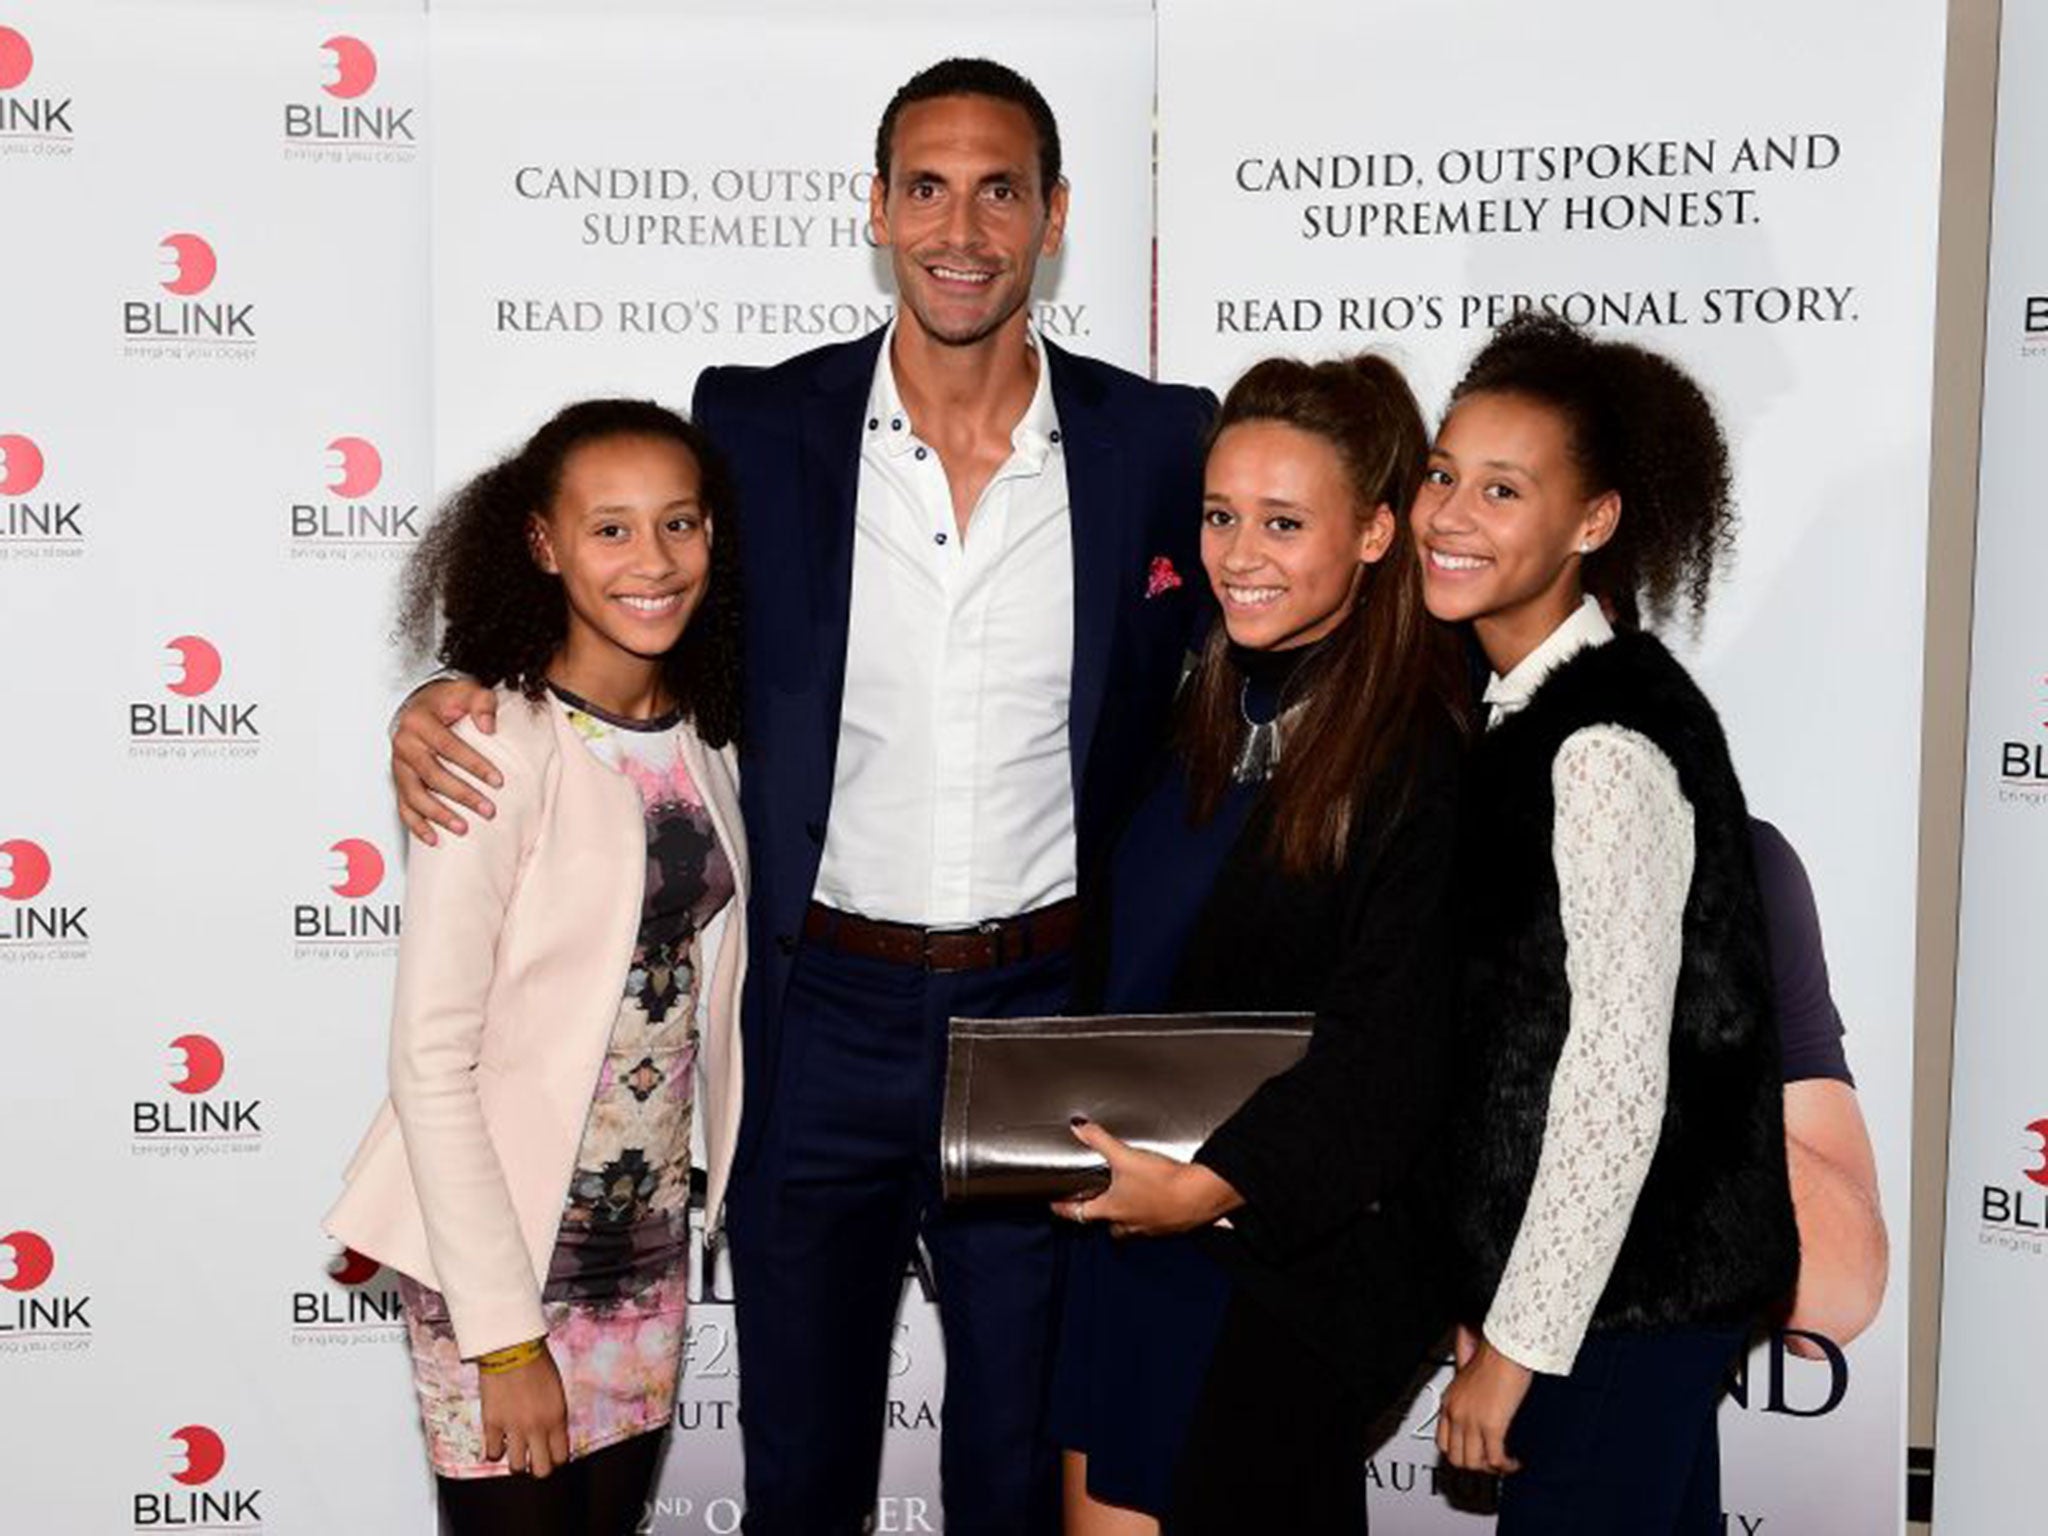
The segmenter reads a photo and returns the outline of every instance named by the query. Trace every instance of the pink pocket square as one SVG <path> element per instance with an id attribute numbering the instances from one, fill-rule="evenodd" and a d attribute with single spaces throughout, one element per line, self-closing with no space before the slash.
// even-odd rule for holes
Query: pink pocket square
<path id="1" fill-rule="evenodd" d="M 1145 595 L 1148 600 L 1158 597 L 1164 593 L 1183 586 L 1183 580 L 1168 557 L 1161 555 L 1153 557 L 1149 568 Z"/>

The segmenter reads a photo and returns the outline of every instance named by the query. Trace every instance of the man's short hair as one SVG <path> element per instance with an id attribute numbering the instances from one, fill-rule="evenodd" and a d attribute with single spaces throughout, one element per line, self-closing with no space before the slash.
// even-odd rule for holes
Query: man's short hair
<path id="1" fill-rule="evenodd" d="M 1058 128 L 1050 106 L 1032 82 L 1014 70 L 987 58 L 953 58 L 940 61 L 919 72 L 897 90 L 882 115 L 876 137 L 876 174 L 886 187 L 889 178 L 893 135 L 900 113 L 907 105 L 956 95 L 985 97 L 1018 105 L 1030 116 L 1037 138 L 1042 193 L 1047 195 L 1060 180 L 1062 163 Z"/>

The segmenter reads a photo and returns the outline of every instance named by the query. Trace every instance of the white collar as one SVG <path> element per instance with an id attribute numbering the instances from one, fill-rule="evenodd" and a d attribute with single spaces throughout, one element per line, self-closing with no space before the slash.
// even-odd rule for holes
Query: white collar
<path id="1" fill-rule="evenodd" d="M 1505 676 L 1491 674 L 1481 701 L 1490 706 L 1489 727 L 1523 708 L 1552 671 L 1581 650 L 1604 644 L 1613 638 L 1614 631 L 1595 598 L 1589 595 L 1582 600 L 1582 604 Z"/>
<path id="2" fill-rule="evenodd" d="M 1011 434 L 1012 451 L 1024 472 L 1034 473 L 1041 469 L 1051 450 L 1062 442 L 1052 395 L 1049 360 L 1035 324 L 1026 323 L 1026 340 L 1037 361 L 1037 376 L 1032 399 Z M 866 415 L 868 434 L 893 456 L 900 456 L 921 446 L 902 401 L 892 365 L 892 349 L 897 323 L 893 318 L 885 332 L 872 380 Z"/>

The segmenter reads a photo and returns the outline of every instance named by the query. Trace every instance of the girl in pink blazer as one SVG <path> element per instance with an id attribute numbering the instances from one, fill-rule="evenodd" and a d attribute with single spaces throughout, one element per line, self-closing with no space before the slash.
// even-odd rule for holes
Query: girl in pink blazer
<path id="1" fill-rule="evenodd" d="M 462 728 L 498 772 L 497 812 L 462 838 L 413 844 L 393 1016 L 387 1100 L 355 1158 L 326 1228 L 343 1243 L 399 1271 L 424 1426 L 444 1510 L 455 1533 L 628 1533 L 638 1520 L 673 1408 L 683 1339 L 692 1121 L 701 1081 L 711 1223 L 717 1223 L 735 1138 L 742 1070 L 734 1013 L 744 966 L 746 871 L 732 754 L 740 701 L 737 545 L 727 484 L 704 437 L 674 414 L 642 401 L 589 401 L 563 410 L 520 450 L 461 490 L 429 532 L 407 573 L 403 628 L 418 644 L 438 626 L 440 661 L 501 690 L 494 733 Z M 705 931 L 730 908 L 713 955 Z"/>

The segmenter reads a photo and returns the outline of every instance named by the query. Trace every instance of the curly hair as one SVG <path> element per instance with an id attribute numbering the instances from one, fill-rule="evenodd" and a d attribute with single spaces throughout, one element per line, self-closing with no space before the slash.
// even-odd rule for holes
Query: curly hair
<path id="1" fill-rule="evenodd" d="M 1424 473 L 1428 441 L 1425 422 L 1406 379 L 1385 357 L 1362 355 L 1314 363 L 1279 356 L 1257 363 L 1232 385 L 1211 428 L 1209 448 L 1239 423 L 1276 422 L 1310 434 L 1334 449 L 1348 479 L 1360 525 L 1381 505 L 1393 512 L 1394 535 L 1386 555 L 1362 570 L 1351 613 L 1301 671 L 1303 702 L 1271 784 L 1270 844 L 1283 870 L 1300 875 L 1342 866 L 1370 795 L 1384 798 L 1389 823 L 1414 786 L 1428 733 L 1445 719 L 1461 726 L 1462 666 L 1451 632 L 1431 620 L 1423 603 L 1419 559 L 1408 517 Z M 1188 770 L 1192 807 L 1197 820 L 1206 821 L 1222 806 L 1241 739 L 1241 684 L 1228 659 L 1227 631 L 1214 625 L 1184 694 L 1177 740 Z"/>
<path id="2" fill-rule="evenodd" d="M 1728 447 L 1712 405 L 1694 379 L 1670 359 L 1627 342 L 1596 338 L 1563 318 L 1531 311 L 1504 323 L 1474 359 L 1453 392 L 1452 402 L 1480 393 L 1522 396 L 1555 409 L 1567 423 L 1570 454 L 1589 497 L 1614 492 L 1623 509 L 1613 537 L 1584 560 L 1582 584 L 1631 628 L 1645 615 L 1658 622 L 1684 606 L 1695 626 L 1702 617 L 1715 576 L 1733 552 L 1737 524 Z"/>
<path id="3" fill-rule="evenodd" d="M 485 470 L 448 498 L 411 557 L 404 572 L 396 637 L 414 656 L 434 655 L 441 664 L 491 686 L 512 686 L 532 700 L 544 695 L 547 669 L 568 636 L 568 609 L 562 582 L 536 565 L 530 544 L 530 520 L 547 512 L 557 494 L 565 461 L 578 446 L 616 437 L 652 438 L 681 444 L 699 466 L 700 494 L 713 525 L 707 593 L 680 640 L 663 659 L 663 682 L 706 743 L 716 748 L 739 739 L 742 673 L 740 530 L 729 473 L 706 434 L 677 414 L 648 400 L 596 399 L 572 404 L 550 419 L 516 452 Z"/>

